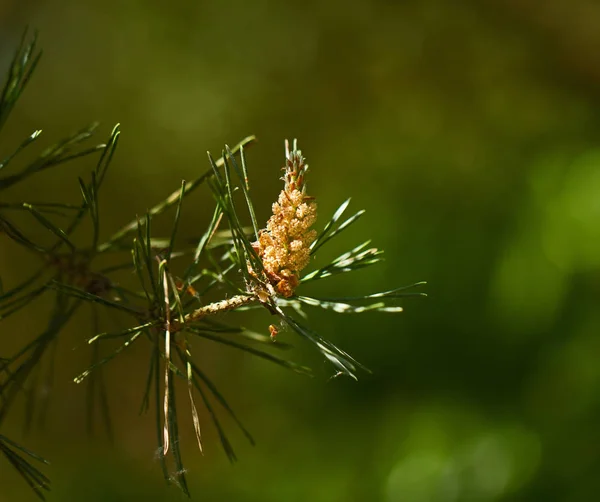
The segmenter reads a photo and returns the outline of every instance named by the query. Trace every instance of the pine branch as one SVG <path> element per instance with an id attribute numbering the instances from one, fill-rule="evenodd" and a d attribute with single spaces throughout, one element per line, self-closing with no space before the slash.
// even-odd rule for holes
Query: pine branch
<path id="1" fill-rule="evenodd" d="M 217 386 L 195 358 L 197 344 L 218 343 L 304 375 L 311 375 L 310 369 L 274 353 L 291 346 L 277 339 L 278 328 L 272 323 L 260 334 L 222 319 L 242 310 L 261 307 L 313 346 L 334 367 L 334 376 L 346 375 L 356 379 L 359 370 L 370 371 L 351 356 L 287 310 L 291 308 L 304 317 L 304 305 L 344 314 L 374 311 L 397 314 L 404 308 L 397 303 L 406 297 L 424 295 L 401 288 L 354 297 L 320 298 L 300 294 L 305 283 L 377 265 L 383 253 L 366 241 L 309 273 L 305 272 L 320 249 L 364 215 L 364 209 L 343 220 L 350 198 L 341 204 L 319 233 L 315 228 L 317 203 L 307 190 L 308 165 L 296 142 L 285 144 L 283 187 L 276 201 L 267 201 L 274 212 L 262 228 L 258 221 L 250 188 L 251 174 L 245 152 L 256 139 L 250 135 L 232 149 L 225 145 L 217 161 L 209 153 L 207 170 L 194 180 L 179 182 L 178 188 L 140 217 L 136 217 L 102 243 L 102 211 L 99 195 L 120 139 L 119 124 L 114 127 L 105 144 L 84 146 L 98 126 L 93 123 L 47 148 L 32 162 L 19 166 L 20 154 L 40 140 L 41 129 L 31 133 L 0 162 L 0 192 L 45 170 L 98 152 L 100 158 L 88 176 L 74 180 L 73 187 L 82 194 L 79 205 L 37 200 L 12 203 L 0 202 L 0 232 L 39 259 L 39 268 L 5 291 L 0 281 L 0 321 L 33 305 L 41 296 L 51 296 L 54 306 L 41 333 L 10 356 L 0 360 L 0 423 L 21 391 L 26 394 L 26 423 L 33 423 L 36 413 L 44 418 L 46 402 L 36 402 L 36 385 L 52 382 L 54 353 L 62 331 L 84 302 L 92 307 L 89 364 L 73 381 L 78 384 L 87 382 L 87 429 L 93 431 L 95 410 L 99 410 L 109 439 L 112 435 L 110 396 L 102 378 L 117 357 L 126 357 L 133 343 L 148 347 L 147 380 L 141 393 L 141 411 L 148 411 L 153 402 L 160 461 L 165 479 L 178 485 L 189 497 L 179 426 L 178 389 L 186 389 L 197 447 L 202 451 L 201 402 L 218 432 L 224 452 L 232 462 L 237 457 L 220 421 L 215 402 L 229 415 L 252 445 L 254 441 Z M 35 35 L 28 45 L 25 34 L 12 62 L 0 98 L 0 133 L 39 60 Z M 187 196 L 205 184 L 216 203 L 210 223 L 194 242 L 177 235 L 186 212 Z M 44 461 L 0 435 L 0 450 L 41 499 L 50 482 L 24 459 L 23 454 Z M 31 223 L 45 229 L 52 243 L 36 243 L 10 216 L 18 211 L 29 215 Z M 98 319 L 115 313 L 129 320 L 129 325 L 111 332 L 100 332 Z M 166 236 L 153 236 L 155 218 L 166 217 L 170 207 L 174 210 L 170 234 Z M 137 281 L 134 287 L 122 286 L 113 274 L 128 270 Z M 120 258 L 111 267 L 97 268 L 97 259 L 109 253 Z M 92 239 L 80 244 L 75 231 L 87 223 Z M 171 270 L 185 269 L 179 278 Z M 184 266 L 174 269 L 174 259 Z M 208 301 L 218 291 L 219 299 Z"/>

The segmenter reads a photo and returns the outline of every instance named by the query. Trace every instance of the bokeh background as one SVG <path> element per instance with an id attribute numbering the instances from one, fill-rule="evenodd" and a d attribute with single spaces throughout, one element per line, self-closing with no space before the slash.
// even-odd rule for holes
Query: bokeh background
<path id="1" fill-rule="evenodd" d="M 34 129 L 43 128 L 45 145 L 96 119 L 101 122 L 101 139 L 120 121 L 123 135 L 104 189 L 102 221 L 106 236 L 209 167 L 205 156 L 254 133 L 260 141 L 247 152 L 257 210 L 264 221 L 277 194 L 284 139 L 297 137 L 311 167 L 310 189 L 325 217 L 350 195 L 353 209 L 368 209 L 362 220 L 328 249 L 332 257 L 369 238 L 386 252 L 386 261 L 375 268 L 319 285 L 320 295 L 371 292 L 426 279 L 429 298 L 406 300 L 401 315 L 369 314 L 354 317 L 312 312 L 310 324 L 373 370 L 358 381 L 328 379 L 332 369 L 289 331 L 279 336 L 297 345 L 291 357 L 316 369 L 312 380 L 219 347 L 203 346 L 199 359 L 258 441 L 252 448 L 234 426 L 227 426 L 240 461 L 229 465 L 204 410 L 205 455 L 198 454 L 189 420 L 184 428 L 184 450 L 191 490 L 198 500 L 446 502 L 463 501 L 591 501 L 600 493 L 600 70 L 600 8 L 592 0 L 535 0 L 277 1 L 229 2 L 80 0 L 31 1 L 3 0 L 0 4 L 0 65 L 5 69 L 26 23 L 39 30 L 44 57 L 0 141 L 2 157 Z M 111 446 L 100 428 L 91 438 L 85 428 L 85 392 L 71 381 L 86 365 L 90 318 L 83 314 L 72 323 L 59 348 L 49 410 L 45 421 L 23 435 L 23 409 L 17 405 L 1 431 L 50 459 L 51 501 L 183 500 L 177 489 L 165 487 L 157 459 L 153 416 L 137 416 L 147 366 L 144 348 L 133 348 L 106 367 L 116 436 Z M 10 191 L 15 200 L 79 200 L 77 176 L 87 174 L 94 162 L 87 160 L 38 177 Z M 47 315 L 45 304 L 1 326 L 4 354 L 42 328 Z M 209 220 L 212 202 L 206 190 L 186 204 L 182 234 L 199 235 Z M 36 261 L 5 242 L 0 249 L 0 271 L 6 288 Z M 30 501 L 35 497 L 3 459 L 0 465 L 0 501 Z M 244 322 L 260 332 L 271 321 L 263 315 L 245 317 Z M 169 217 L 155 227 L 166 234 Z"/>

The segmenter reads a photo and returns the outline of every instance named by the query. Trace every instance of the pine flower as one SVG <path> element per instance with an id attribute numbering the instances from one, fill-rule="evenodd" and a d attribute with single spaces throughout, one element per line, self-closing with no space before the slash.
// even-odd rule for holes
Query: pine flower
<path id="1" fill-rule="evenodd" d="M 262 260 L 265 272 L 271 284 L 280 295 L 287 298 L 293 295 L 300 279 L 299 273 L 307 266 L 310 260 L 310 247 L 316 236 L 316 231 L 309 228 L 315 223 L 317 215 L 315 198 L 306 195 L 305 173 L 309 169 L 294 140 L 293 149 L 290 153 L 288 141 L 286 139 L 286 165 L 282 169 L 286 172 L 282 178 L 285 184 L 276 202 L 272 206 L 272 215 L 268 221 L 266 229 L 260 232 L 258 241 L 253 244 L 259 256 Z"/>

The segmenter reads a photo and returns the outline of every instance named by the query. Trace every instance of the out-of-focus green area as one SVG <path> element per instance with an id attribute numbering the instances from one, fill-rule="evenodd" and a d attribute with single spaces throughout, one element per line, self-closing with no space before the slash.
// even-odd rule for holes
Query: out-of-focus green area
<path id="1" fill-rule="evenodd" d="M 459 501 L 591 501 L 600 491 L 600 72 L 596 61 L 600 46 L 600 10 L 592 1 L 439 0 L 324 2 L 259 1 L 195 2 L 63 0 L 24 3 L 6 1 L 0 12 L 0 62 L 6 65 L 26 23 L 40 30 L 44 58 L 1 139 L 0 150 L 5 153 L 39 127 L 51 142 L 96 119 L 102 122 L 104 136 L 119 121 L 124 134 L 104 188 L 102 224 L 107 235 L 209 167 L 205 156 L 254 133 L 260 141 L 247 152 L 255 204 L 264 222 L 279 189 L 284 139 L 297 137 L 311 167 L 309 186 L 325 218 L 349 195 L 354 209 L 367 208 L 365 218 L 328 250 L 332 257 L 369 238 L 387 252 L 385 264 L 342 280 L 332 279 L 313 291 L 323 296 L 371 292 L 427 279 L 429 298 L 404 301 L 404 314 L 348 316 L 315 312 L 310 324 L 374 371 L 357 382 L 327 379 L 332 369 L 289 331 L 278 336 L 299 346 L 290 356 L 316 368 L 317 378 L 308 379 L 225 349 L 206 347 L 198 358 L 258 441 L 254 448 L 225 420 L 240 461 L 230 467 L 204 410 L 205 455 L 198 454 L 190 421 L 184 419 L 185 457 L 191 489 L 198 500 L 446 502 Z M 27 436 L 21 434 L 22 411 L 18 406 L 1 431 L 51 459 L 52 501 L 181 500 L 176 488 L 165 488 L 155 454 L 156 435 L 152 416 L 137 416 L 148 360 L 136 347 L 107 366 L 116 440 L 111 448 L 100 431 L 92 440 L 85 431 L 85 392 L 71 381 L 88 363 L 85 341 L 91 331 L 87 312 L 71 324 L 69 338 L 61 342 L 48 421 Z M 38 177 L 10 192 L 17 199 L 78 201 L 77 176 L 90 170 L 92 160 Z M 199 236 L 211 217 L 212 200 L 207 190 L 187 202 L 181 232 Z M 11 351 L 42 326 L 48 312 L 41 310 L 0 325 Z M 4 243 L 0 251 L 0 272 L 7 288 L 35 259 Z M 0 467 L 0 500 L 34 500 L 23 481 L 4 462 Z M 271 321 L 266 313 L 245 319 L 263 332 Z M 171 220 L 166 217 L 156 230 L 166 232 Z"/>

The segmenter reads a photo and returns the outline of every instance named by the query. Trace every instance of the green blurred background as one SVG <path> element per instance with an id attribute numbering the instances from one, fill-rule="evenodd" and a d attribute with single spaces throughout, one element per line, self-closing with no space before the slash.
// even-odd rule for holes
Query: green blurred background
<path id="1" fill-rule="evenodd" d="M 367 238 L 386 251 L 386 261 L 377 268 L 320 284 L 319 295 L 360 294 L 426 280 L 429 298 L 406 301 L 404 314 L 347 316 L 313 312 L 310 324 L 373 370 L 358 381 L 327 379 L 332 369 L 289 331 L 279 336 L 298 345 L 290 357 L 316 368 L 317 378 L 308 379 L 220 347 L 203 347 L 199 359 L 258 441 L 254 448 L 226 421 L 240 462 L 229 465 L 204 410 L 205 456 L 199 455 L 188 418 L 184 418 L 184 450 L 191 490 L 197 500 L 256 501 L 591 501 L 600 493 L 600 123 L 600 7 L 590 0 L 535 0 L 277 1 L 229 2 L 80 0 L 1 1 L 0 11 L 0 64 L 5 68 L 26 23 L 40 30 L 44 58 L 2 137 L 1 151 L 7 153 L 35 128 L 44 128 L 46 145 L 93 120 L 100 120 L 104 138 L 116 121 L 122 124 L 121 144 L 104 189 L 103 221 L 105 236 L 209 167 L 205 156 L 254 133 L 260 140 L 248 153 L 256 207 L 264 221 L 279 189 L 284 139 L 297 137 L 311 167 L 309 186 L 323 218 L 351 195 L 353 209 L 367 208 L 365 218 L 328 250 L 333 257 Z M 52 501 L 183 500 L 177 489 L 164 487 L 157 457 L 153 416 L 137 416 L 146 370 L 145 349 L 135 347 L 107 366 L 116 442 L 110 447 L 101 431 L 90 439 L 85 428 L 85 392 L 71 381 L 86 366 L 88 355 L 83 341 L 90 333 L 88 312 L 72 323 L 60 347 L 47 422 L 23 436 L 21 406 L 17 406 L 1 431 L 51 459 Z M 10 191 L 15 200 L 78 200 L 77 175 L 86 175 L 94 162 L 88 160 L 39 177 Z M 47 314 L 43 306 L 2 326 L 6 354 L 42 327 Z M 199 235 L 209 220 L 212 205 L 207 190 L 187 202 L 182 235 Z M 0 269 L 6 288 L 37 262 L 9 244 L 0 249 Z M 22 481 L 4 462 L 0 466 L 0 501 L 35 500 Z M 244 318 L 244 323 L 265 332 L 269 318 L 264 314 Z M 157 223 L 157 234 L 169 229 L 169 217 Z"/>

